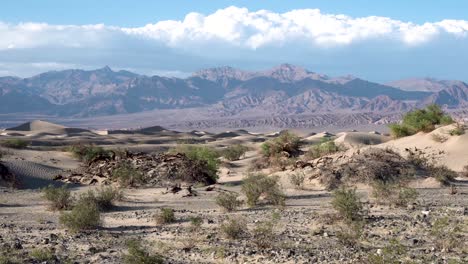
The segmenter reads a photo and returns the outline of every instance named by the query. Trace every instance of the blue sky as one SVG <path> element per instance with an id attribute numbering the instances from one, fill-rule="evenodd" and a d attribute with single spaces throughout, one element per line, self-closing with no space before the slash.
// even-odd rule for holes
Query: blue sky
<path id="1" fill-rule="evenodd" d="M 213 0 L 190 1 L 186 0 L 158 1 L 92 0 L 69 1 L 47 0 L 3 0 L 0 9 L 0 75 L 28 76 L 47 70 L 71 68 L 91 69 L 108 65 L 116 69 L 126 69 L 147 74 L 185 76 L 201 68 L 229 65 L 246 69 L 262 69 L 286 62 L 300 65 L 314 71 L 332 75 L 351 74 L 372 80 L 383 82 L 401 78 L 429 76 L 444 79 L 455 79 L 468 80 L 465 63 L 468 59 L 468 1 L 460 0 L 442 1 L 400 0 L 388 1 L 354 0 L 289 1 L 279 0 L 235 1 Z"/>

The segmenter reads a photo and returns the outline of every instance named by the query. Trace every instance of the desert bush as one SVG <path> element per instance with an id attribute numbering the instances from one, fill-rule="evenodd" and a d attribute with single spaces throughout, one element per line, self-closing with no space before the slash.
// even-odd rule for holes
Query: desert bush
<path id="1" fill-rule="evenodd" d="M 378 180 L 375 180 L 375 181 L 371 183 L 372 190 L 371 191 L 371 195 L 375 200 L 378 204 L 380 204 L 391 203 L 396 192 L 397 186 L 395 183 L 386 182 Z"/>
<path id="2" fill-rule="evenodd" d="M 459 246 L 463 246 L 464 243 L 460 244 L 460 235 L 463 231 L 462 225 L 458 221 L 456 218 L 446 216 L 436 219 L 433 223 L 430 232 L 433 238 L 434 243 L 439 250 L 451 251 Z"/>
<path id="3" fill-rule="evenodd" d="M 439 134 L 435 133 L 437 134 L 432 134 L 431 139 L 432 137 L 432 140 L 439 143 L 443 143 L 447 141 L 448 139 L 449 138 L 443 135 Z"/>
<path id="4" fill-rule="evenodd" d="M 398 264 L 402 263 L 401 260 L 404 259 L 404 256 L 407 252 L 407 248 L 399 241 L 395 239 L 390 239 L 389 244 L 382 248 L 381 254 L 370 254 L 368 257 L 368 263 L 371 264 Z"/>
<path id="5" fill-rule="evenodd" d="M 201 217 L 195 216 L 197 217 L 190 217 L 190 228 L 189 228 L 191 232 L 195 232 L 199 230 L 200 230 L 201 226 L 203 223 L 203 219 Z"/>
<path id="6" fill-rule="evenodd" d="M 305 178 L 305 174 L 303 173 L 293 173 L 289 175 L 289 182 L 297 189 L 303 189 L 304 185 Z"/>
<path id="7" fill-rule="evenodd" d="M 50 202 L 50 205 L 49 205 L 52 210 L 63 210 L 68 209 L 71 207 L 73 200 L 72 196 L 70 191 L 66 185 L 62 185 L 61 187 L 56 187 L 52 185 L 49 185 L 49 186 L 42 189 L 42 193 L 44 198 Z"/>
<path id="8" fill-rule="evenodd" d="M 408 187 L 402 187 L 400 189 L 397 197 L 395 203 L 397 206 L 404 207 L 408 206 L 410 204 L 414 203 L 417 199 L 419 195 L 416 189 Z"/>
<path id="9" fill-rule="evenodd" d="M 269 177 L 263 174 L 249 174 L 244 180 L 241 191 L 246 195 L 248 206 L 256 206 L 260 198 L 263 194 L 265 196 L 265 200 L 272 204 L 277 205 L 284 205 L 285 200 L 285 196 L 282 191 L 280 186 L 278 177 Z"/>
<path id="10" fill-rule="evenodd" d="M 83 144 L 75 144 L 77 145 L 68 146 L 67 151 L 72 153 L 74 157 L 75 157 L 81 161 L 88 163 L 99 157 L 104 157 L 102 158 L 108 157 L 111 155 L 111 151 L 105 150 L 104 148 L 94 145 L 91 144 L 87 145 Z"/>
<path id="11" fill-rule="evenodd" d="M 449 134 L 452 136 L 459 136 L 465 134 L 465 125 L 458 123 L 457 123 L 455 128 L 449 131 Z"/>
<path id="12" fill-rule="evenodd" d="M 222 150 L 221 151 L 221 155 L 225 158 L 230 161 L 235 161 L 241 159 L 245 154 L 248 150 L 248 147 L 245 146 L 240 144 L 236 144 L 228 147 Z"/>
<path id="13" fill-rule="evenodd" d="M 120 184 L 120 185 L 125 187 L 128 186 L 132 186 L 132 187 L 140 185 L 144 183 L 144 177 L 142 173 L 138 170 L 134 168 L 132 164 L 128 162 L 123 162 L 117 167 L 112 171 L 112 178 L 117 180 Z"/>
<path id="14" fill-rule="evenodd" d="M 402 124 L 393 124 L 389 126 L 394 137 L 401 137 L 405 136 L 412 135 L 418 132 L 430 132 L 434 130 L 436 125 L 446 125 L 450 124 L 454 122 L 452 118 L 449 115 L 445 114 L 439 106 L 435 104 L 431 104 L 424 109 L 418 109 L 411 111 L 404 115 L 403 119 Z"/>
<path id="15" fill-rule="evenodd" d="M 444 165 L 441 165 L 437 166 L 433 166 L 429 168 L 429 172 L 431 177 L 435 178 L 438 181 L 443 185 L 446 186 L 450 185 L 450 183 L 454 181 L 457 176 L 457 173 L 446 166 Z"/>
<path id="16" fill-rule="evenodd" d="M 333 192 L 332 207 L 337 211 L 341 218 L 348 222 L 357 222 L 363 220 L 363 206 L 356 192 L 356 189 L 350 189 L 343 186 L 339 189 L 338 189 Z"/>
<path id="17" fill-rule="evenodd" d="M 344 245 L 349 247 L 353 247 L 357 245 L 362 237 L 364 229 L 364 222 L 360 220 L 359 221 L 351 222 L 346 222 L 340 225 L 338 230 L 336 234 L 337 237 L 339 242 Z"/>
<path id="18" fill-rule="evenodd" d="M 210 147 L 205 146 L 189 145 L 179 145 L 170 152 L 177 153 L 182 153 L 186 155 L 190 159 L 195 162 L 200 162 L 206 164 L 207 171 L 210 177 L 215 181 L 219 178 L 217 174 L 220 162 L 219 159 L 219 153 L 214 149 Z"/>
<path id="19" fill-rule="evenodd" d="M 100 211 L 107 211 L 111 209 L 114 205 L 115 201 L 121 200 L 123 196 L 121 191 L 119 189 L 109 186 L 105 187 L 102 187 L 96 190 L 97 191 L 90 190 L 80 196 L 80 200 L 84 200 L 88 203 L 93 203 L 98 207 Z"/>
<path id="20" fill-rule="evenodd" d="M 252 232 L 252 240 L 254 244 L 258 247 L 263 249 L 271 247 L 272 244 L 275 240 L 276 235 L 275 233 L 275 229 L 278 224 L 280 218 L 279 214 L 272 214 L 271 219 L 266 221 L 263 221 L 256 223 L 255 227 Z"/>
<path id="21" fill-rule="evenodd" d="M 0 145 L 7 148 L 19 149 L 23 149 L 27 148 L 30 144 L 30 142 L 22 139 L 7 139 L 0 142 Z"/>
<path id="22" fill-rule="evenodd" d="M 143 246 L 139 240 L 131 240 L 127 241 L 127 247 L 128 253 L 122 257 L 125 264 L 132 264 L 136 263 L 141 264 L 162 264 L 164 263 L 164 259 L 161 255 L 157 254 L 152 254 L 147 251 Z"/>
<path id="23" fill-rule="evenodd" d="M 169 208 L 161 208 L 160 212 L 159 213 L 155 215 L 156 224 L 159 225 L 167 224 L 175 222 L 175 214 L 173 209 Z"/>
<path id="24" fill-rule="evenodd" d="M 329 155 L 337 152 L 340 151 L 340 147 L 332 140 L 328 139 L 326 139 L 323 141 L 315 145 L 311 146 L 307 153 L 307 157 L 311 159 L 315 159 L 319 158 L 323 156 Z"/>
<path id="25" fill-rule="evenodd" d="M 246 234 L 247 224 L 246 220 L 244 218 L 238 217 L 231 217 L 223 222 L 220 226 L 220 231 L 226 238 L 231 239 L 237 239 L 241 237 Z"/>
<path id="26" fill-rule="evenodd" d="M 43 249 L 37 248 L 38 249 L 34 249 L 29 253 L 30 257 L 37 261 L 42 263 L 43 262 L 53 261 L 55 259 L 55 255 L 53 254 L 51 250 L 47 249 Z"/>
<path id="27" fill-rule="evenodd" d="M 235 211 L 238 207 L 242 205 L 242 201 L 238 201 L 238 194 L 233 192 L 228 192 L 226 193 L 221 193 L 217 196 L 215 201 L 217 205 L 224 209 L 224 210 L 228 212 Z"/>
<path id="28" fill-rule="evenodd" d="M 92 229 L 94 229 L 100 226 L 101 222 L 99 209 L 97 205 L 93 203 L 88 203 L 87 199 L 79 199 L 70 212 L 65 212 L 61 214 L 60 219 L 60 223 L 75 232 Z"/>
<path id="29" fill-rule="evenodd" d="M 286 154 L 289 156 L 294 156 L 298 154 L 301 142 L 300 138 L 296 135 L 290 132 L 286 131 L 277 137 L 273 139 L 269 140 L 265 142 L 261 145 L 262 154 L 266 157 L 270 157 L 282 155 Z"/>

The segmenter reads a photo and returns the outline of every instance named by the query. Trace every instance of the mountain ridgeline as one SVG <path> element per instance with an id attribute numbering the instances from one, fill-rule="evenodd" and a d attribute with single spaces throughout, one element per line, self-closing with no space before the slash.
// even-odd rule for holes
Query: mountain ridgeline
<path id="1" fill-rule="evenodd" d="M 334 78 L 288 64 L 284 64 L 269 70 L 254 72 L 225 67 L 202 70 L 187 78 L 176 78 L 140 75 L 126 71 L 114 71 L 107 67 L 91 71 L 77 70 L 51 71 L 30 78 L 0 77 L 0 114 L 29 113 L 66 117 L 101 116 L 140 112 L 158 109 L 207 108 L 223 116 L 247 115 L 251 116 L 349 112 L 369 112 L 390 113 L 406 111 L 415 107 L 431 103 L 436 103 L 452 109 L 468 107 L 468 85 L 460 81 L 439 81 L 431 79 L 414 79 L 398 81 L 385 85 L 367 81 L 350 76 L 346 76 Z"/>

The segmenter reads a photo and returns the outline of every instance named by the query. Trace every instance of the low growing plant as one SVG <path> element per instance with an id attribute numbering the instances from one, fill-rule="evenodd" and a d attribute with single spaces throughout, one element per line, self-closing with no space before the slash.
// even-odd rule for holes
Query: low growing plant
<path id="1" fill-rule="evenodd" d="M 35 260 L 39 262 L 44 262 L 53 261 L 55 258 L 55 256 L 51 250 L 47 249 L 44 249 L 38 248 L 32 250 L 29 255 Z"/>
<path id="2" fill-rule="evenodd" d="M 237 145 L 233 145 L 226 148 L 221 151 L 221 155 L 225 158 L 230 161 L 235 161 L 241 159 L 245 154 L 248 150 L 248 147 L 245 146 L 240 144 L 235 144 Z"/>
<path id="3" fill-rule="evenodd" d="M 347 222 L 357 222 L 363 220 L 363 206 L 361 201 L 359 197 L 356 192 L 356 189 L 352 189 L 343 187 L 338 189 L 333 192 L 332 206 L 338 213 L 341 217 L 343 219 Z"/>
<path id="4" fill-rule="evenodd" d="M 99 209 L 97 205 L 93 203 L 89 203 L 86 199 L 79 199 L 76 204 L 70 212 L 64 212 L 60 217 L 60 223 L 75 232 L 86 230 L 95 229 L 101 225 L 101 218 Z"/>
<path id="5" fill-rule="evenodd" d="M 241 191 L 246 195 L 247 199 L 247 203 L 249 206 L 253 206 L 257 205 L 259 200 L 261 196 L 264 196 L 266 201 L 272 204 L 282 206 L 285 202 L 285 196 L 281 189 L 278 177 L 269 177 L 263 174 L 251 174 L 246 177 L 243 182 Z"/>
<path id="6" fill-rule="evenodd" d="M 283 153 L 285 153 L 290 156 L 294 156 L 298 154 L 301 143 L 300 138 L 296 135 L 290 132 L 286 131 L 275 138 L 267 141 L 261 145 L 262 154 L 266 157 L 272 157 L 280 155 Z"/>
<path id="7" fill-rule="evenodd" d="M 77 144 L 69 147 L 66 149 L 70 152 L 78 159 L 83 162 L 88 163 L 92 161 L 98 157 L 107 157 L 111 155 L 111 152 L 99 146 L 94 145 L 90 144 L 89 145 L 81 144 Z"/>
<path id="8" fill-rule="evenodd" d="M 206 165 L 207 171 L 210 177 L 215 181 L 219 178 L 217 174 L 220 162 L 219 159 L 219 153 L 214 149 L 210 147 L 205 146 L 193 145 L 180 145 L 175 148 L 171 152 L 179 153 L 183 153 L 190 159 L 196 162 L 202 162 Z"/>
<path id="9" fill-rule="evenodd" d="M 220 231 L 226 238 L 231 239 L 237 239 L 241 237 L 246 234 L 247 224 L 245 219 L 240 217 L 231 217 L 223 222 L 220 226 Z"/>
<path id="10" fill-rule="evenodd" d="M 337 152 L 340 151 L 340 147 L 332 140 L 328 139 L 324 139 L 324 141 L 310 147 L 309 151 L 307 153 L 307 157 L 311 159 L 315 159 L 319 158 L 323 156 L 329 155 Z"/>
<path id="11" fill-rule="evenodd" d="M 258 247 L 263 249 L 271 247 L 273 242 L 275 241 L 276 233 L 275 235 L 275 230 L 278 224 L 280 218 L 279 214 L 273 214 L 270 220 L 260 222 L 256 223 L 255 227 L 252 232 L 253 243 Z"/>
<path id="12" fill-rule="evenodd" d="M 174 210 L 170 208 L 161 208 L 160 212 L 155 216 L 156 223 L 159 225 L 168 224 L 175 222 L 176 219 L 175 218 Z"/>
<path id="13" fill-rule="evenodd" d="M 119 189 L 109 186 L 105 187 L 101 187 L 95 191 L 89 190 L 88 192 L 81 195 L 80 199 L 87 201 L 89 203 L 94 203 L 98 207 L 100 211 L 107 211 L 111 209 L 116 201 L 121 200 L 123 196 L 121 191 Z"/>
<path id="14" fill-rule="evenodd" d="M 143 246 L 139 240 L 130 240 L 128 241 L 127 242 L 127 247 L 128 253 L 123 256 L 123 262 L 127 264 L 136 264 L 134 263 L 143 264 L 162 264 L 164 263 L 164 259 L 161 255 L 157 254 L 152 254 L 147 251 Z"/>
<path id="15" fill-rule="evenodd" d="M 215 201 L 217 205 L 224 209 L 227 212 L 235 211 L 238 207 L 242 205 L 242 201 L 238 201 L 238 194 L 233 192 L 223 192 L 225 193 L 221 193 L 217 196 Z"/>
<path id="16" fill-rule="evenodd" d="M 0 145 L 7 148 L 19 149 L 23 149 L 27 148 L 30 144 L 30 142 L 26 140 L 20 139 L 7 139 L 0 142 Z"/>
<path id="17" fill-rule="evenodd" d="M 446 166 L 445 165 L 441 165 L 439 166 L 434 166 L 429 169 L 430 176 L 434 178 L 438 181 L 443 185 L 446 186 L 450 185 L 450 183 L 454 181 L 457 176 L 458 176 L 456 172 L 450 169 Z"/>
<path id="18" fill-rule="evenodd" d="M 293 173 L 289 175 L 289 181 L 294 187 L 295 188 L 301 190 L 304 188 L 305 174 L 303 173 Z"/>
<path id="19" fill-rule="evenodd" d="M 132 164 L 128 162 L 123 162 L 117 167 L 112 171 L 112 178 L 116 180 L 120 183 L 120 185 L 125 187 L 129 186 L 133 187 L 138 186 L 144 183 L 144 177 L 142 173 L 138 170 L 134 168 Z"/>
<path id="20" fill-rule="evenodd" d="M 52 210 L 65 210 L 70 208 L 72 204 L 73 200 L 71 193 L 67 186 L 68 185 L 63 185 L 60 187 L 56 187 L 52 185 L 49 185 L 49 186 L 42 189 L 43 197 L 50 202 L 50 205 L 49 205 Z"/>

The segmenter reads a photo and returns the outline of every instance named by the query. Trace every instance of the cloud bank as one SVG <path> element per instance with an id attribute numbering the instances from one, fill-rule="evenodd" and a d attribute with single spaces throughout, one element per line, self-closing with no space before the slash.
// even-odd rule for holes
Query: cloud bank
<path id="1" fill-rule="evenodd" d="M 0 59 L 4 62 L 0 67 L 0 72 L 10 72 L 23 75 L 38 69 L 37 65 L 80 65 L 89 67 L 107 64 L 120 68 L 140 69 L 144 71 L 192 71 L 199 68 L 227 64 L 242 67 L 262 67 L 279 62 L 290 62 L 332 71 L 332 73 L 341 73 L 345 67 L 357 67 L 357 74 L 372 75 L 369 71 L 379 61 L 385 64 L 411 63 L 409 59 L 427 62 L 424 54 L 431 55 L 435 59 L 447 58 L 448 48 L 453 52 L 468 52 L 468 21 L 447 19 L 441 21 L 419 24 L 383 17 L 373 16 L 356 18 L 344 15 L 324 14 L 319 9 L 303 9 L 280 13 L 264 10 L 252 12 L 245 8 L 229 7 L 210 14 L 190 13 L 181 21 L 173 20 L 161 21 L 140 27 L 130 28 L 102 25 L 53 25 L 42 23 L 31 23 L 11 24 L 0 21 Z M 352 62 L 357 59 L 362 60 L 362 66 Z M 332 60 L 339 60 L 334 68 Z M 436 70 L 432 68 L 421 72 L 428 72 Z M 19 69 L 19 65 L 24 65 L 24 70 Z M 8 68 L 9 63 L 13 66 Z"/>

